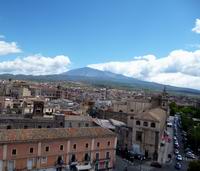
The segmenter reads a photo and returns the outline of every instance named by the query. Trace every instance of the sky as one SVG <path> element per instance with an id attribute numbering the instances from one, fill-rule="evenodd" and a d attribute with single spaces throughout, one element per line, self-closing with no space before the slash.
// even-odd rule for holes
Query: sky
<path id="1" fill-rule="evenodd" d="M 4 0 L 0 0 L 0 73 L 27 74 L 40 75 L 61 73 L 73 69 L 86 66 L 105 71 L 109 71 L 143 80 L 183 87 L 200 89 L 200 0 L 87 0 Z"/>

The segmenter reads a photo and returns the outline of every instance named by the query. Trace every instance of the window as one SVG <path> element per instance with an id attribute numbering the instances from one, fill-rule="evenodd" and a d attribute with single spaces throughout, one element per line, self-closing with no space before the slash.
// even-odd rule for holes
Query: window
<path id="1" fill-rule="evenodd" d="M 88 148 L 88 143 L 86 143 L 86 148 Z"/>
<path id="2" fill-rule="evenodd" d="M 134 110 L 132 109 L 129 111 L 134 112 Z"/>
<path id="3" fill-rule="evenodd" d="M 50 128 L 49 124 L 47 127 L 48 128 Z"/>
<path id="4" fill-rule="evenodd" d="M 76 149 L 76 144 L 75 145 L 74 143 L 73 148 Z"/>
<path id="5" fill-rule="evenodd" d="M 72 153 L 71 162 L 75 162 L 76 161 L 76 157 L 74 153 L 73 155 Z"/>
<path id="6" fill-rule="evenodd" d="M 81 123 L 78 123 L 78 127 L 81 127 Z"/>
<path id="7" fill-rule="evenodd" d="M 89 124 L 87 123 L 86 122 L 85 127 L 89 127 Z"/>
<path id="8" fill-rule="evenodd" d="M 95 165 L 95 171 L 98 171 L 99 165 L 97 162 Z"/>
<path id="9" fill-rule="evenodd" d="M 31 146 L 30 151 L 30 153 L 33 153 L 33 148 Z"/>
<path id="10" fill-rule="evenodd" d="M 38 128 L 42 128 L 41 124 L 40 126 L 39 124 Z"/>
<path id="11" fill-rule="evenodd" d="M 141 143 L 142 139 L 142 132 L 140 131 L 136 131 L 136 141 L 140 141 Z"/>
<path id="12" fill-rule="evenodd" d="M 120 110 L 118 111 L 121 113 L 124 111 Z"/>
<path id="13" fill-rule="evenodd" d="M 12 155 L 16 155 L 17 152 L 16 149 L 13 149 L 12 151 Z"/>
<path id="14" fill-rule="evenodd" d="M 27 129 L 29 127 L 26 125 L 25 124 L 24 129 Z"/>
<path id="15" fill-rule="evenodd" d="M 96 153 L 96 160 L 99 160 L 99 153 Z"/>
<path id="16" fill-rule="evenodd" d="M 109 147 L 110 145 L 110 141 L 109 140 L 107 144 L 108 144 Z"/>
<path id="17" fill-rule="evenodd" d="M 89 155 L 88 154 L 87 152 L 84 157 L 84 158 L 85 161 L 89 161 L 90 159 Z"/>
<path id="18" fill-rule="evenodd" d="M 60 150 L 63 151 L 64 150 L 64 146 L 62 145 L 60 145 Z"/>
<path id="19" fill-rule="evenodd" d="M 47 157 L 42 157 L 41 159 L 41 163 L 44 163 L 42 164 L 47 163 Z"/>
<path id="20" fill-rule="evenodd" d="M 69 126 L 70 127 L 72 127 L 72 123 L 70 121 Z"/>
<path id="21" fill-rule="evenodd" d="M 100 147 L 100 143 L 98 141 L 97 146 L 98 147 Z"/>
<path id="22" fill-rule="evenodd" d="M 105 168 L 108 169 L 109 167 L 109 161 L 105 161 Z"/>
<path id="23" fill-rule="evenodd" d="M 147 126 L 146 127 L 148 126 L 148 122 L 144 121 L 146 122 L 143 122 L 143 126 Z"/>
<path id="24" fill-rule="evenodd" d="M 64 126 L 62 121 L 61 123 L 60 121 L 60 127 L 63 127 Z"/>
<path id="25" fill-rule="evenodd" d="M 11 129 L 11 126 L 9 125 L 8 124 L 7 129 Z"/>
<path id="26" fill-rule="evenodd" d="M 154 128 L 155 128 L 156 124 L 155 126 L 155 123 L 151 123 L 151 127 Z"/>
<path id="27" fill-rule="evenodd" d="M 106 152 L 106 159 L 110 158 L 110 153 L 108 152 Z"/>
<path id="28" fill-rule="evenodd" d="M 46 146 L 45 149 L 46 152 L 50 151 L 49 150 L 49 146 Z"/>
<path id="29" fill-rule="evenodd" d="M 129 118 L 132 120 L 135 118 L 132 116 Z"/>
<path id="30" fill-rule="evenodd" d="M 129 135 L 129 131 L 126 131 L 126 136 L 128 139 Z"/>
<path id="31" fill-rule="evenodd" d="M 136 125 L 140 125 L 140 121 L 136 121 Z"/>

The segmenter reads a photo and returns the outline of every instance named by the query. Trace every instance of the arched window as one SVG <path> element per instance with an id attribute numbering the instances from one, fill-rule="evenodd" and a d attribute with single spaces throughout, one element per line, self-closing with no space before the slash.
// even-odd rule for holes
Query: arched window
<path id="1" fill-rule="evenodd" d="M 143 122 L 143 126 L 147 126 L 146 127 L 148 126 L 148 122 L 144 121 L 146 122 Z"/>
<path id="2" fill-rule="evenodd" d="M 140 125 L 140 121 L 136 121 L 136 125 Z"/>

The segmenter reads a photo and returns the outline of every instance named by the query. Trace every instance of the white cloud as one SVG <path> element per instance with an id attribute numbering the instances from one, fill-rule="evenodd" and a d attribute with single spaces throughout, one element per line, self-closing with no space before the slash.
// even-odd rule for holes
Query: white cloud
<path id="1" fill-rule="evenodd" d="M 0 41 L 0 56 L 3 55 L 11 54 L 15 53 L 19 53 L 22 52 L 20 48 L 18 47 L 16 42 L 12 42 Z"/>
<path id="2" fill-rule="evenodd" d="M 61 55 L 53 57 L 45 57 L 39 54 L 35 54 L 37 55 L 30 56 L 23 58 L 17 58 L 11 61 L 6 61 L 0 62 L 0 73 L 22 74 L 30 75 L 29 74 L 37 75 L 56 74 L 61 73 L 67 71 L 70 64 L 70 60 L 67 56 Z"/>
<path id="3" fill-rule="evenodd" d="M 136 57 L 129 61 L 119 62 L 112 62 L 88 65 L 89 67 L 101 70 L 108 71 L 136 78 L 143 80 L 150 81 L 177 86 L 185 87 L 190 88 L 200 89 L 200 49 L 192 52 L 183 50 L 176 50 L 171 52 L 168 56 L 162 58 L 158 58 L 153 55 L 149 55 L 138 57 Z"/>
<path id="4" fill-rule="evenodd" d="M 194 32 L 198 34 L 200 34 L 200 19 L 196 19 L 195 26 L 192 30 Z"/>

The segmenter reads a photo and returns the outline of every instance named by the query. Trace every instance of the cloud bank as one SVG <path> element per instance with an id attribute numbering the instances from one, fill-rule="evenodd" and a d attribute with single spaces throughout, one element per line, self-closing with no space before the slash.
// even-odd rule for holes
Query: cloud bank
<path id="1" fill-rule="evenodd" d="M 116 61 L 112 61 L 107 63 L 91 64 L 87 66 L 89 67 L 97 69 L 104 71 L 109 71 L 131 77 L 147 81 L 149 81 L 176 86 L 191 88 L 200 89 L 200 49 L 192 52 L 183 50 L 176 50 L 171 52 L 168 56 L 162 58 L 158 58 L 154 55 L 150 55 L 135 57 L 131 60 L 122 62 Z"/>
<path id="2" fill-rule="evenodd" d="M 198 34 L 200 34 L 200 19 L 196 19 L 195 26 L 192 30 L 194 32 Z"/>
<path id="3" fill-rule="evenodd" d="M 0 57 L 2 55 L 6 55 L 10 54 L 19 53 L 23 51 L 18 47 L 16 42 L 7 42 L 2 40 L 2 42 L 0 39 Z M 0 34 L 1 38 L 3 38 L 2 34 L 1 36 Z"/>
<path id="4" fill-rule="evenodd" d="M 37 55 L 28 56 L 24 58 L 17 58 L 13 60 L 0 62 L 0 74 L 6 73 L 17 74 L 23 74 L 30 75 L 28 74 L 35 75 L 39 75 L 54 74 L 58 74 L 67 71 L 70 64 L 70 60 L 67 56 L 61 55 L 60 55 L 53 57 L 46 57 L 39 54 L 35 54 Z"/>

